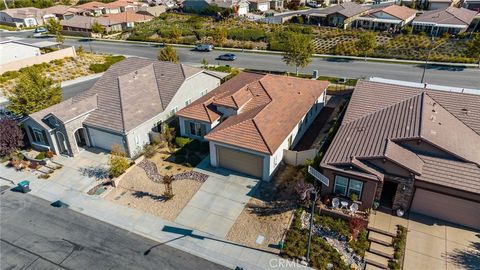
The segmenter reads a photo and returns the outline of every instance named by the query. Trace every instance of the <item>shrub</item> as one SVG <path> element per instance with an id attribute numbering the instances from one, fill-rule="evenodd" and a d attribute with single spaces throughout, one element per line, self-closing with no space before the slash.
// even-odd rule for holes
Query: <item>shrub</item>
<path id="1" fill-rule="evenodd" d="M 175 140 L 176 145 L 181 148 L 182 148 L 188 144 L 193 141 L 192 139 L 183 137 L 176 137 Z"/>
<path id="2" fill-rule="evenodd" d="M 21 74 L 17 71 L 6 71 L 8 72 L 4 72 L 0 77 L 0 83 L 3 83 L 16 78 Z"/>
<path id="3" fill-rule="evenodd" d="M 8 119 L 0 119 L 0 156 L 4 156 L 9 155 L 15 151 L 18 147 L 23 146 L 23 133 L 15 121 Z"/>
<path id="4" fill-rule="evenodd" d="M 145 145 L 144 149 L 144 153 L 145 157 L 150 158 L 154 156 L 156 152 L 156 146 L 154 145 Z"/>
<path id="5" fill-rule="evenodd" d="M 49 158 L 53 158 L 54 154 L 51 150 L 49 150 L 46 152 L 46 156 Z"/>
<path id="6" fill-rule="evenodd" d="M 47 179 L 51 176 L 48 174 L 42 174 L 38 177 L 40 178 L 43 179 Z"/>
<path id="7" fill-rule="evenodd" d="M 114 144 L 112 147 L 111 154 L 109 158 L 109 166 L 110 166 L 109 170 L 110 176 L 114 178 L 119 176 L 125 172 L 128 168 L 131 165 L 125 156 L 125 153 L 123 152 L 118 144 Z"/>
<path id="8" fill-rule="evenodd" d="M 40 153 L 36 155 L 35 159 L 40 160 L 42 160 L 46 158 L 46 153 L 44 152 L 40 152 Z"/>
<path id="9" fill-rule="evenodd" d="M 316 222 L 322 226 L 327 228 L 340 234 L 346 236 L 350 236 L 350 232 L 349 227 L 346 221 L 341 219 L 336 219 L 331 217 L 325 216 L 317 216 L 316 218 Z"/>
<path id="10" fill-rule="evenodd" d="M 90 64 L 89 69 L 95 73 L 100 73 L 106 71 L 109 67 L 117 62 L 121 61 L 125 59 L 125 56 L 121 55 L 117 56 L 107 56 L 105 59 L 104 63 L 100 64 Z"/>
<path id="11" fill-rule="evenodd" d="M 369 248 L 369 244 L 368 237 L 367 238 L 368 233 L 367 230 L 363 229 L 362 229 L 358 235 L 357 239 L 350 242 L 349 241 L 349 246 L 353 249 L 355 253 L 363 257 L 365 253 L 365 251 Z"/>

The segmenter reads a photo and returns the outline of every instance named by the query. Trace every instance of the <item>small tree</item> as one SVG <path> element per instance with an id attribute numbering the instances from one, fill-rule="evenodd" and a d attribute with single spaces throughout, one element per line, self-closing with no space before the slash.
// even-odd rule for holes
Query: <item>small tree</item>
<path id="1" fill-rule="evenodd" d="M 42 74 L 37 68 L 31 67 L 25 70 L 19 78 L 15 87 L 10 91 L 6 92 L 7 96 L 10 101 L 8 108 L 12 113 L 19 115 L 27 115 L 41 110 L 51 106 L 60 102 L 62 98 L 62 94 L 60 85 L 54 85 L 53 79 L 43 76 Z"/>
<path id="2" fill-rule="evenodd" d="M 220 46 L 224 46 L 222 45 L 226 42 L 228 35 L 228 33 L 226 29 L 220 27 L 216 27 L 218 28 L 215 28 L 212 34 L 212 37 L 215 43 L 219 45 Z"/>
<path id="3" fill-rule="evenodd" d="M 167 123 L 163 123 L 162 126 L 162 136 L 163 140 L 167 143 L 167 146 L 171 149 L 175 148 L 174 147 L 175 133 L 175 128 L 171 128 Z"/>
<path id="4" fill-rule="evenodd" d="M 61 32 L 63 28 L 63 27 L 60 22 L 60 21 L 54 18 L 51 18 L 47 21 L 46 26 L 46 27 L 50 33 L 55 35 L 56 39 L 57 42 L 63 44 L 65 39 L 63 36 Z"/>
<path id="5" fill-rule="evenodd" d="M 0 119 L 0 156 L 4 156 L 9 155 L 13 152 L 19 147 L 23 146 L 23 133 L 14 120 L 6 119 Z"/>
<path id="6" fill-rule="evenodd" d="M 119 176 L 125 172 L 128 168 L 130 165 L 125 153 L 118 144 L 113 144 L 112 147 L 111 154 L 109 157 L 109 163 L 108 161 L 109 167 L 110 165 L 109 172 L 110 176 L 114 178 Z"/>
<path id="7" fill-rule="evenodd" d="M 292 65 L 296 67 L 296 71 L 297 76 L 299 67 L 305 68 L 311 61 L 311 57 L 313 53 L 314 48 L 312 43 L 311 36 L 302 34 L 294 33 L 290 33 L 287 37 L 285 44 L 284 49 L 283 61 L 288 65 Z"/>
<path id="8" fill-rule="evenodd" d="M 95 33 L 102 35 L 105 33 L 105 28 L 99 23 L 97 22 L 99 21 L 94 21 L 94 22 L 91 27 L 92 32 Z"/>
<path id="9" fill-rule="evenodd" d="M 172 28 L 170 34 L 170 38 L 171 38 L 177 42 L 179 41 L 182 35 L 182 33 L 180 29 L 175 26 L 175 27 Z"/>
<path id="10" fill-rule="evenodd" d="M 372 32 L 367 32 L 363 34 L 362 34 L 356 44 L 357 49 L 363 52 L 366 60 L 366 58 L 368 53 L 374 50 L 377 44 L 376 41 L 376 37 L 374 33 Z"/>
<path id="11" fill-rule="evenodd" d="M 158 60 L 163 61 L 177 63 L 179 60 L 179 58 L 176 51 L 171 45 L 168 45 L 164 48 L 159 50 L 158 55 Z"/>
<path id="12" fill-rule="evenodd" d="M 173 198 L 174 196 L 172 184 L 173 180 L 174 182 L 174 177 L 171 175 L 166 175 L 163 177 L 163 181 L 165 188 L 163 195 L 167 201 Z"/>

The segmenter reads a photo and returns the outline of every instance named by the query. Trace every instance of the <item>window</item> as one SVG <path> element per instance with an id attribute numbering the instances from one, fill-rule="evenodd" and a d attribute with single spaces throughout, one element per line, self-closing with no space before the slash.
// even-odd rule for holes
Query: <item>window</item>
<path id="1" fill-rule="evenodd" d="M 334 190 L 334 194 L 338 194 L 338 195 L 350 197 L 352 194 L 356 194 L 359 199 L 361 198 L 363 187 L 363 182 L 358 180 L 353 179 L 342 176 L 337 175 L 335 178 Z"/>
<path id="2" fill-rule="evenodd" d="M 349 183 L 348 192 L 348 196 L 349 198 L 352 194 L 356 194 L 358 198 L 360 198 L 362 191 L 363 186 L 363 182 L 357 180 L 351 179 L 350 179 Z"/>
<path id="3" fill-rule="evenodd" d="M 48 142 L 45 132 L 41 130 L 29 127 L 30 134 L 34 143 L 38 143 L 44 145 L 49 145 Z"/>
<path id="4" fill-rule="evenodd" d="M 189 99 L 185 101 L 185 106 L 189 106 L 187 105 L 191 104 L 191 99 Z"/>
<path id="5" fill-rule="evenodd" d="M 171 111 L 171 115 L 173 115 L 178 111 L 178 107 L 174 107 Z"/>
<path id="6" fill-rule="evenodd" d="M 345 196 L 346 194 L 347 189 L 348 185 L 348 178 L 346 178 L 342 176 L 336 176 L 335 178 L 334 193 L 337 194 Z"/>
<path id="7" fill-rule="evenodd" d="M 201 91 L 200 95 L 201 93 L 201 96 L 203 96 L 207 94 L 207 90 L 202 90 L 204 91 Z"/>
<path id="8" fill-rule="evenodd" d="M 200 136 L 204 136 L 205 134 L 205 130 L 204 125 L 199 123 L 193 122 L 189 122 L 189 132 L 191 135 Z"/>

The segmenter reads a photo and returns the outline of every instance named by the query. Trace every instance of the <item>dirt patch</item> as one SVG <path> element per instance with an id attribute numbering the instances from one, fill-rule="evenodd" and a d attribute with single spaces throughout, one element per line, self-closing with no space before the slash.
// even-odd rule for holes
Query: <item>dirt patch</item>
<path id="1" fill-rule="evenodd" d="M 111 191 L 105 198 L 116 203 L 140 210 L 145 212 L 162 218 L 169 221 L 174 221 L 179 214 L 188 202 L 198 190 L 203 183 L 193 180 L 176 180 L 172 182 L 173 193 L 176 195 L 170 200 L 166 201 L 162 194 L 165 190 L 164 184 L 151 181 L 147 176 L 145 172 L 142 168 L 135 166 L 123 179 L 118 187 Z M 151 159 L 159 161 L 159 163 L 155 162 L 159 170 L 164 174 L 166 170 L 171 174 L 180 172 L 191 171 L 191 168 L 187 168 L 173 164 L 166 165 L 161 158 L 162 154 L 158 154 Z M 165 166 L 172 166 L 172 168 L 165 170 Z"/>
<path id="2" fill-rule="evenodd" d="M 299 180 L 303 178 L 303 174 L 296 168 L 292 166 L 281 166 L 274 178 L 269 182 L 262 182 L 258 188 L 254 197 L 249 202 L 232 227 L 226 237 L 227 240 L 243 244 L 252 247 L 259 248 L 273 252 L 280 253 L 278 245 L 287 229 L 289 228 L 291 217 L 296 206 L 296 200 L 295 187 Z M 265 237 L 264 241 L 260 244 L 255 243 L 259 234 Z"/>

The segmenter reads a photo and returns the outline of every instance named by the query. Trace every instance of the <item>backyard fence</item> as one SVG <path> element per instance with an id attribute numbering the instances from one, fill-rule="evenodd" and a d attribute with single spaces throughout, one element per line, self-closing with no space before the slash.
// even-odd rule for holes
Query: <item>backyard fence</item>
<path id="1" fill-rule="evenodd" d="M 293 165 L 293 166 L 304 165 L 307 159 L 311 159 L 310 160 L 314 159 L 320 149 L 312 149 L 301 151 L 296 151 L 285 149 L 284 152 L 284 157 L 283 159 L 286 164 Z"/>

